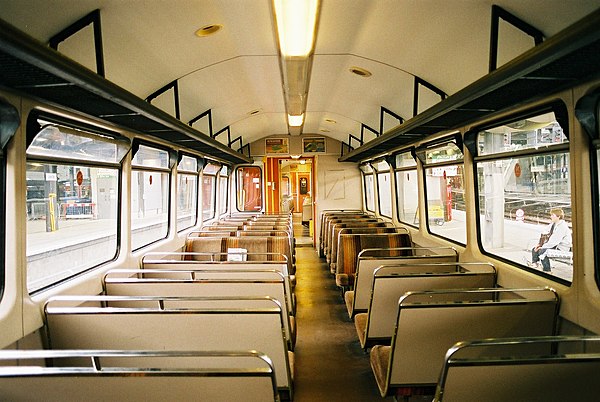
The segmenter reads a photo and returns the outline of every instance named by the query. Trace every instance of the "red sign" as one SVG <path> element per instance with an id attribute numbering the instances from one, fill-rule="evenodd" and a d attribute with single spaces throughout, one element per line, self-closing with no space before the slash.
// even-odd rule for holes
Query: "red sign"
<path id="1" fill-rule="evenodd" d="M 81 187 L 83 180 L 83 173 L 79 170 L 77 173 L 76 177 L 76 181 L 79 187 L 80 185 Z"/>
<path id="2" fill-rule="evenodd" d="M 521 168 L 519 163 L 516 163 L 514 169 L 515 176 L 517 177 L 517 178 L 521 176 Z"/>

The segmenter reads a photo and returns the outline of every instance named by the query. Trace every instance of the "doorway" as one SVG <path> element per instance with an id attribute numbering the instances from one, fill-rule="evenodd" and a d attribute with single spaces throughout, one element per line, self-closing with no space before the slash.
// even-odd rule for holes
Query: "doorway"
<path id="1" fill-rule="evenodd" d="M 314 204 L 313 200 L 314 188 L 314 157 L 301 157 L 297 158 L 287 157 L 268 157 L 266 163 L 267 212 L 274 213 L 283 213 L 292 212 L 294 220 L 294 233 L 297 245 L 308 242 L 312 245 Z"/>

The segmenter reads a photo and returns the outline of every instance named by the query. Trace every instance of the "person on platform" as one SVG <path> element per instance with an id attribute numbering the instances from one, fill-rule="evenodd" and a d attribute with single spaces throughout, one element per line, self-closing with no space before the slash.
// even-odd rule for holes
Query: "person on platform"
<path id="1" fill-rule="evenodd" d="M 552 256 L 552 250 L 559 250 L 563 252 L 567 252 L 571 251 L 572 243 L 572 238 L 571 231 L 567 223 L 564 219 L 564 212 L 561 208 L 550 209 L 551 222 L 546 228 L 540 237 L 539 243 L 531 250 L 532 254 L 532 260 L 531 267 L 541 268 L 545 272 L 551 272 L 550 262 L 548 257 Z"/>

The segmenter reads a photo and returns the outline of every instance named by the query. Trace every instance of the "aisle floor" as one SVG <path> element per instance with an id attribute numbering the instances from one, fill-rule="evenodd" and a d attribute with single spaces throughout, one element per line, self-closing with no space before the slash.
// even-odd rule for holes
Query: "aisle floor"
<path id="1" fill-rule="evenodd" d="M 320 259 L 313 247 L 296 247 L 297 274 L 296 290 L 297 306 L 296 318 L 298 331 L 295 352 L 295 391 L 294 402 L 335 401 L 393 401 L 393 397 L 381 398 L 375 380 L 371 371 L 368 354 L 361 349 L 353 323 L 349 318 L 340 293 L 324 261 Z"/>

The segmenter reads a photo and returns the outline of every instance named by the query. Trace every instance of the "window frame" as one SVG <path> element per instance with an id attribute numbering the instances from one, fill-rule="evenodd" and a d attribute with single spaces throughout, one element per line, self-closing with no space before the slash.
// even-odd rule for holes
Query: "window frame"
<path id="1" fill-rule="evenodd" d="M 135 248 L 131 247 L 133 253 L 144 248 L 168 238 L 173 229 L 171 219 L 171 210 L 172 206 L 171 193 L 171 189 L 173 185 L 173 169 L 177 161 L 177 156 L 174 150 L 166 146 L 143 140 L 138 139 L 134 139 L 132 146 L 131 159 L 131 176 L 136 171 L 140 171 L 162 173 L 167 173 L 167 184 L 166 211 L 167 219 L 166 223 L 167 231 L 164 237 L 159 238 Z M 168 154 L 168 158 L 167 167 L 164 168 L 158 167 L 138 165 L 133 162 L 136 155 L 139 150 L 140 146 L 148 147 L 167 152 Z M 131 204 L 131 199 L 133 192 L 129 194 Z M 133 218 L 130 215 L 130 220 Z M 133 229 L 130 235 L 132 235 Z"/>
<path id="2" fill-rule="evenodd" d="M 363 201 L 365 210 L 370 212 L 375 213 L 375 184 L 374 169 L 369 163 L 365 163 L 359 166 L 362 173 L 363 197 Z M 369 209 L 369 193 L 372 197 L 372 209 Z M 367 190 L 368 182 L 368 178 L 370 178 L 371 183 L 371 190 L 369 191 Z"/>
<path id="3" fill-rule="evenodd" d="M 229 193 L 229 186 L 232 168 L 227 165 L 223 165 L 221 169 L 218 174 L 218 187 L 219 197 L 218 204 L 217 208 L 220 216 L 226 215 L 229 211 L 230 206 L 229 205 L 230 194 Z M 223 179 L 225 180 L 224 190 L 222 189 Z M 220 196 L 224 193 L 224 200 L 222 200 Z M 223 170 L 227 170 L 227 174 L 223 174 Z M 224 210 L 221 208 L 224 207 Z"/>
<path id="4" fill-rule="evenodd" d="M 418 199 L 419 195 L 419 179 L 417 159 L 414 146 L 410 148 L 402 150 L 393 154 L 389 159 L 394 175 L 394 191 L 396 199 L 396 218 L 399 222 L 414 227 L 418 227 L 418 221 L 416 224 L 415 222 L 418 215 L 419 203 Z M 412 222 L 408 222 L 402 219 L 400 215 L 400 211 L 401 207 L 400 202 L 400 198 L 398 192 L 398 174 L 405 172 L 414 172 L 417 190 L 417 199 L 415 215 Z M 415 163 L 416 164 L 409 166 L 398 166 L 397 159 L 400 155 L 410 154 Z"/>
<path id="5" fill-rule="evenodd" d="M 202 215 L 201 219 L 203 223 L 215 218 L 217 215 L 217 203 L 218 181 L 219 173 L 222 167 L 222 164 L 216 162 L 210 161 L 206 161 L 202 169 L 202 184 L 202 198 L 201 202 L 202 206 Z M 204 180 L 205 176 L 212 177 L 212 186 L 211 215 L 205 218 L 204 215 L 205 200 L 204 195 Z M 209 166 L 213 166 L 217 168 L 214 173 L 212 172 L 207 172 L 206 170 Z"/>
<path id="6" fill-rule="evenodd" d="M 392 167 L 387 160 L 379 160 L 371 163 L 374 173 L 374 183 L 377 190 L 377 207 L 380 215 L 387 218 L 392 219 L 393 215 L 392 189 L 391 176 L 393 171 Z M 389 187 L 389 205 L 390 215 L 383 214 L 381 204 L 382 200 L 380 188 L 380 181 L 381 175 L 388 173 Z"/>
<path id="7" fill-rule="evenodd" d="M 421 183 L 423 187 L 425 211 L 425 220 L 424 224 L 429 234 L 439 237 L 463 247 L 466 246 L 467 216 L 465 218 L 465 242 L 463 243 L 457 240 L 432 231 L 429 216 L 429 205 L 427 181 L 427 170 L 431 168 L 437 167 L 441 168 L 449 166 L 462 165 L 463 183 L 464 181 L 464 153 L 463 140 L 461 134 L 457 133 L 449 134 L 423 144 L 415 149 L 415 156 L 421 161 L 422 173 Z M 457 149 L 461 152 L 462 157 L 458 159 L 454 159 L 442 162 L 427 162 L 427 152 L 436 149 L 442 148 L 449 144 L 454 144 Z M 422 223 L 420 219 L 419 225 Z"/>
<path id="8" fill-rule="evenodd" d="M 568 115 L 566 105 L 561 101 L 556 101 L 549 104 L 543 105 L 520 112 L 508 115 L 500 119 L 494 120 L 482 125 L 474 127 L 465 134 L 465 145 L 469 150 L 472 156 L 472 165 L 474 181 L 473 185 L 475 193 L 475 210 L 478 217 L 481 209 L 479 186 L 478 163 L 504 160 L 510 158 L 535 157 L 536 155 L 545 157 L 565 153 L 569 155 L 569 166 L 571 162 L 571 155 L 569 134 Z M 479 133 L 485 130 L 494 128 L 520 120 L 545 114 L 553 112 L 568 141 L 561 143 L 550 143 L 534 148 L 529 148 L 512 151 L 507 151 L 483 155 L 479 155 L 478 138 Z M 480 219 L 476 219 L 477 247 L 482 254 L 502 261 L 516 268 L 570 287 L 573 282 L 529 267 L 486 250 L 482 242 L 483 232 Z M 573 198 L 571 193 L 571 205 Z"/>
<path id="9" fill-rule="evenodd" d="M 28 295 L 35 295 L 92 271 L 93 270 L 117 260 L 121 252 L 122 246 L 122 231 L 121 218 L 123 213 L 121 199 L 123 192 L 123 162 L 131 147 L 131 143 L 129 139 L 119 134 L 96 126 L 38 110 L 32 110 L 27 117 L 25 163 L 38 163 L 68 166 L 79 166 L 115 169 L 117 176 L 117 194 L 115 237 L 115 251 L 111 258 L 38 288 L 28 291 Z M 40 126 L 39 119 L 70 130 L 83 131 L 82 136 L 96 136 L 113 140 L 118 147 L 122 145 L 122 153 L 116 162 L 97 161 L 55 156 L 27 154 L 27 148 L 32 144 L 38 133 L 46 126 Z M 27 277 L 24 285 L 28 287 L 29 282 Z"/>
<path id="10" fill-rule="evenodd" d="M 235 178 L 236 194 L 241 194 L 242 188 L 239 187 L 243 184 L 240 182 L 238 173 L 240 169 L 247 168 L 253 168 L 258 169 L 259 174 L 258 176 L 259 180 L 260 204 L 260 209 L 256 210 L 240 210 L 239 197 L 236 197 L 235 205 L 236 207 L 236 211 L 244 213 L 245 212 L 260 212 L 264 210 L 265 206 L 264 187 L 263 170 L 261 166 L 253 165 L 238 165 L 235 169 Z"/>
<path id="11" fill-rule="evenodd" d="M 178 215 L 176 216 L 177 228 L 177 232 L 179 233 L 197 225 L 198 223 L 199 215 L 199 193 L 200 175 L 200 171 L 203 165 L 203 158 L 192 155 L 185 152 L 180 151 L 178 155 L 178 162 L 176 166 L 177 172 L 177 197 L 179 200 L 179 176 L 196 176 L 196 192 L 195 196 L 196 200 L 194 208 L 195 210 L 195 218 L 193 223 L 188 226 L 179 229 L 179 221 L 180 217 Z M 185 158 L 183 157 L 192 158 L 196 160 L 196 171 L 191 170 L 179 169 L 179 163 Z M 179 208 L 177 208 L 177 215 L 179 212 Z"/>

